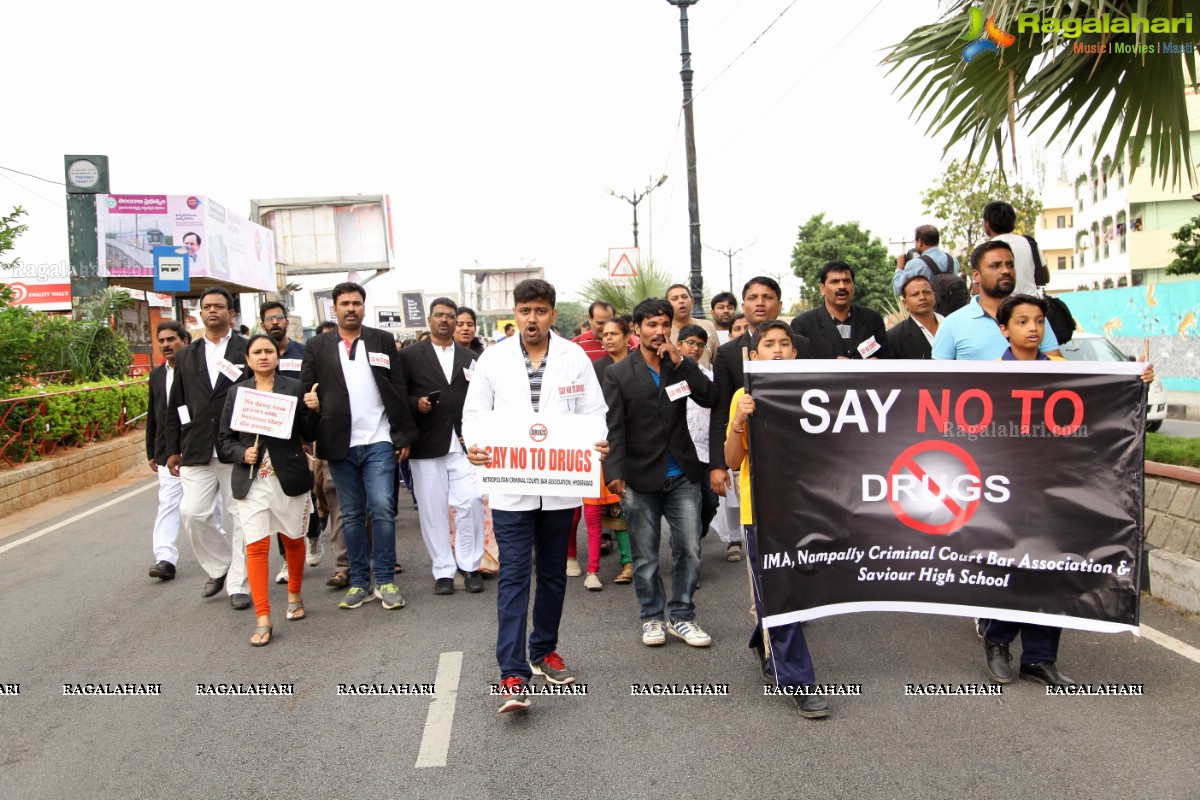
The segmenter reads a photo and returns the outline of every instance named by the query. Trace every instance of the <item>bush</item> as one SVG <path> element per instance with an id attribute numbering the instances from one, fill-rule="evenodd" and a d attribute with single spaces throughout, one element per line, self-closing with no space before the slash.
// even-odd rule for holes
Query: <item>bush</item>
<path id="1" fill-rule="evenodd" d="M 1156 433 L 1146 434 L 1145 455 L 1146 460 L 1167 464 L 1191 467 L 1200 467 L 1200 439 L 1169 436 Z"/>
<path id="2" fill-rule="evenodd" d="M 29 402 L 10 401 L 0 403 L 0 439 L 7 440 L 19 431 L 19 435 L 8 444 L 2 455 L 15 463 L 25 460 L 26 453 L 46 455 L 61 447 L 69 447 L 107 439 L 119 434 L 123 408 L 126 421 L 134 419 L 145 413 L 148 405 L 148 381 L 143 379 L 135 382 L 105 380 L 76 385 L 55 386 L 48 392 L 36 387 L 22 389 L 14 396 L 34 398 Z"/>

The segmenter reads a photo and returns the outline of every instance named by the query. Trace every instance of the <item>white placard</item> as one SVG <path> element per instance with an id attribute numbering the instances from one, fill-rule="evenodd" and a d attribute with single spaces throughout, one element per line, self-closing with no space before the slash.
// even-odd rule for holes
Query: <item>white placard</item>
<path id="1" fill-rule="evenodd" d="M 238 391 L 233 410 L 231 425 L 232 429 L 286 440 L 291 438 L 298 397 L 290 395 L 279 394 L 242 388 Z"/>
<path id="2" fill-rule="evenodd" d="M 478 430 L 487 432 L 488 440 L 472 443 L 488 450 L 491 455 L 491 463 L 476 470 L 480 494 L 508 494 L 600 498 L 601 463 L 594 443 L 608 438 L 604 417 L 572 414 L 549 415 L 492 411 L 480 413 Z"/>

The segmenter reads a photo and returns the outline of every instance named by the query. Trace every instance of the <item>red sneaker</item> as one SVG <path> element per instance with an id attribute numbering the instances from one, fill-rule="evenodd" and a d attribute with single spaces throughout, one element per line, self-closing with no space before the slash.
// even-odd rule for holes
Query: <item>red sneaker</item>
<path id="1" fill-rule="evenodd" d="M 509 676 L 501 680 L 501 691 L 502 703 L 497 713 L 503 713 L 527 709 L 530 704 L 530 699 L 525 681 L 520 676 Z"/>

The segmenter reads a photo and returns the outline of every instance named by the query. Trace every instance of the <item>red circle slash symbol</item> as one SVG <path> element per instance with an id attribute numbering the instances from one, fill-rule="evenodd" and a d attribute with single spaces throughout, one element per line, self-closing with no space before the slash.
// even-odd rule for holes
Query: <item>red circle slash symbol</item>
<path id="1" fill-rule="evenodd" d="M 953 532 L 963 527 L 977 511 L 983 486 L 981 471 L 971 455 L 956 445 L 947 442 L 927 441 L 909 447 L 898 456 L 890 468 L 887 478 L 888 503 L 896 517 L 907 526 L 923 533 L 939 535 Z M 968 479 L 969 486 L 963 487 L 964 478 Z"/>

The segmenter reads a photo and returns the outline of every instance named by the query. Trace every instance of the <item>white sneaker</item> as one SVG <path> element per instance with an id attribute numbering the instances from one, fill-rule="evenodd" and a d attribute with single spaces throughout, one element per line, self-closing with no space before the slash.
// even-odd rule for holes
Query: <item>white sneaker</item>
<path id="1" fill-rule="evenodd" d="M 643 621 L 642 628 L 642 641 L 644 645 L 651 646 L 659 646 L 665 644 L 666 640 L 663 621 L 658 619 L 648 619 Z"/>
<path id="2" fill-rule="evenodd" d="M 577 577 L 581 575 L 582 571 L 578 559 L 574 558 L 567 558 L 567 566 L 566 573 L 568 577 Z"/>
<path id="3" fill-rule="evenodd" d="M 307 539 L 307 565 L 311 567 L 316 567 L 320 565 L 323 559 L 324 551 L 321 536 L 311 539 Z"/>
<path id="4" fill-rule="evenodd" d="M 584 585 L 586 589 L 593 591 L 599 591 L 603 589 L 603 585 L 599 578 L 597 573 L 589 572 L 585 579 Z"/>
<path id="5" fill-rule="evenodd" d="M 697 647 L 706 647 L 712 644 L 711 637 L 699 627 L 694 621 L 677 620 L 673 619 L 666 626 L 667 630 L 673 635 L 684 640 L 689 645 Z"/>
<path id="6" fill-rule="evenodd" d="M 289 574 L 287 564 L 285 562 L 274 580 L 278 584 L 286 584 L 289 580 Z"/>

